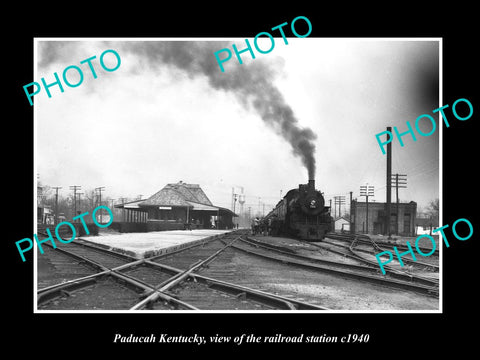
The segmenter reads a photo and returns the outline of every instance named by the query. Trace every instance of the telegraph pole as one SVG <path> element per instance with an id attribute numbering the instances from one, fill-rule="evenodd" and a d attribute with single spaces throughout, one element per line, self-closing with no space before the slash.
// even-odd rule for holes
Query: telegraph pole
<path id="1" fill-rule="evenodd" d="M 68 187 L 75 192 L 73 197 L 74 203 L 74 214 L 72 218 L 76 216 L 77 215 L 76 210 L 76 191 L 81 189 L 81 186 L 75 185 Z"/>
<path id="2" fill-rule="evenodd" d="M 105 189 L 105 187 L 99 187 L 95 188 L 96 189 L 94 190 L 99 192 L 99 205 L 97 206 L 101 206 L 102 205 L 101 196 L 102 191 L 106 190 Z M 103 223 L 102 215 L 102 211 L 100 211 L 100 223 Z"/>
<path id="3" fill-rule="evenodd" d="M 78 199 L 79 214 L 81 211 L 81 195 L 84 193 L 81 193 L 77 192 L 76 195 L 78 195 L 79 201 Z"/>
<path id="4" fill-rule="evenodd" d="M 339 206 L 339 218 L 341 215 L 341 205 L 344 204 L 345 204 L 345 196 L 335 196 L 334 198 L 335 202 L 335 206 L 337 203 Z M 336 207 L 335 208 L 336 210 Z"/>
<path id="5" fill-rule="evenodd" d="M 391 230 L 390 232 L 391 210 L 391 177 L 392 171 L 391 173 L 392 161 L 392 155 L 391 140 L 387 145 L 387 151 L 386 153 L 387 157 L 386 174 L 386 210 L 385 231 L 385 235 L 387 235 L 390 240 L 390 236 Z M 387 127 L 388 133 L 392 134 L 391 127 Z"/>
<path id="6" fill-rule="evenodd" d="M 54 222 L 56 226 L 58 222 L 58 190 L 62 188 L 60 187 L 51 187 L 56 190 L 55 199 L 55 220 Z"/>
<path id="7" fill-rule="evenodd" d="M 235 218 L 234 220 L 235 216 L 234 217 L 235 213 L 235 209 L 236 205 L 237 197 L 238 194 L 233 194 L 234 196 L 233 211 L 234 214 L 232 218 L 232 222 L 234 226 L 235 229 Z"/>
<path id="8" fill-rule="evenodd" d="M 401 175 L 397 173 L 391 176 L 391 180 L 392 186 L 396 188 L 396 211 L 397 215 L 396 228 L 396 233 L 398 236 L 399 232 L 399 202 L 398 189 L 401 188 L 406 188 L 407 182 L 406 175 Z"/>
<path id="9" fill-rule="evenodd" d="M 353 193 L 354 192 L 350 191 L 350 206 L 349 210 L 350 212 L 349 219 L 350 229 L 350 233 L 354 233 L 353 229 L 352 228 L 352 199 Z"/>
<path id="10" fill-rule="evenodd" d="M 368 186 L 368 184 L 365 186 L 360 186 L 360 196 L 365 196 L 366 198 L 366 233 L 368 234 L 369 231 L 368 226 L 368 200 L 369 196 L 374 196 L 374 186 Z"/>
<path id="11" fill-rule="evenodd" d="M 125 221 L 125 210 L 124 206 L 126 198 L 122 197 L 118 199 L 121 201 L 122 205 L 122 217 L 124 223 Z"/>

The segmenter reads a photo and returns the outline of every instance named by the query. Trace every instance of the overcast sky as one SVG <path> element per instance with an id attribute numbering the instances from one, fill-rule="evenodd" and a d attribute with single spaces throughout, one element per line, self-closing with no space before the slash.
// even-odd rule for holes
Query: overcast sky
<path id="1" fill-rule="evenodd" d="M 294 148 L 308 143 L 314 146 L 316 187 L 325 193 L 326 201 L 338 195 L 359 197 L 359 186 L 367 184 L 375 186 L 375 201 L 385 201 L 386 160 L 374 136 L 392 125 L 405 132 L 407 120 L 414 124 L 417 117 L 438 107 L 439 42 L 435 40 L 349 39 L 289 38 L 286 46 L 281 38 L 276 38 L 275 47 L 268 55 L 255 52 L 255 60 L 247 53 L 241 54 L 245 64 L 240 65 L 234 56 L 225 65 L 225 74 L 220 71 L 212 52 L 235 43 L 243 49 L 241 39 L 203 39 L 208 41 L 147 41 L 135 39 L 88 39 L 72 41 L 64 38 L 60 41 L 37 39 L 37 65 L 34 81 L 53 82 L 54 71 L 61 77 L 64 68 L 70 65 L 80 66 L 84 71 L 84 82 L 76 88 L 65 87 L 62 94 L 56 86 L 51 88 L 52 97 L 48 98 L 44 90 L 34 98 L 36 131 L 36 171 L 43 185 L 62 186 L 61 195 L 68 196 L 70 185 L 82 185 L 82 191 L 103 185 L 106 189 L 102 195 L 113 198 L 142 196 L 147 198 L 167 184 L 180 181 L 200 184 L 214 205 L 230 207 L 232 186 L 238 194 L 243 186 L 247 206 L 256 211 L 263 202 L 267 210 L 279 200 L 281 194 L 309 180 L 303 157 Z M 408 189 L 400 189 L 400 201 L 415 201 L 423 207 L 439 196 L 439 132 L 428 137 L 417 136 L 416 142 L 406 135 L 403 148 L 394 140 L 392 173 L 407 174 Z M 295 131 L 310 136 L 309 140 L 298 142 L 298 136 L 285 135 L 275 116 L 268 117 L 262 112 L 273 93 L 281 105 L 282 122 L 289 115 Z M 121 65 L 116 71 L 108 72 L 101 69 L 99 56 L 108 48 L 117 51 L 121 58 Z M 94 80 L 87 64 L 79 65 L 81 61 L 94 55 L 98 56 L 93 62 L 98 77 Z M 105 56 L 106 63 L 114 67 L 116 58 L 111 54 Z M 426 133 L 432 128 L 426 121 L 420 125 Z M 69 80 L 75 82 L 75 71 L 69 71 Z"/>

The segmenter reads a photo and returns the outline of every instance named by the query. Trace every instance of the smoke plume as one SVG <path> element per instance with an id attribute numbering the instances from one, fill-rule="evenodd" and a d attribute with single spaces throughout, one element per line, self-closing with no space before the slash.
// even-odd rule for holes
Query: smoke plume
<path id="1" fill-rule="evenodd" d="M 145 41 L 143 42 L 124 42 L 119 48 L 119 43 L 112 43 L 111 48 L 120 50 L 132 53 L 141 58 L 153 70 L 162 64 L 174 66 L 187 72 L 188 76 L 192 77 L 204 75 L 213 88 L 230 92 L 249 109 L 254 109 L 266 123 L 276 130 L 291 146 L 294 154 L 299 157 L 308 170 L 309 179 L 315 179 L 315 146 L 316 134 L 310 129 L 301 127 L 291 108 L 273 82 L 275 75 L 275 70 L 258 59 L 250 60 L 248 64 L 239 64 L 233 52 L 232 57 L 225 65 L 225 72 L 221 72 L 214 56 L 214 52 L 224 48 L 231 48 L 231 43 L 214 41 Z M 243 54 L 245 59 L 250 56 L 248 52 Z"/>

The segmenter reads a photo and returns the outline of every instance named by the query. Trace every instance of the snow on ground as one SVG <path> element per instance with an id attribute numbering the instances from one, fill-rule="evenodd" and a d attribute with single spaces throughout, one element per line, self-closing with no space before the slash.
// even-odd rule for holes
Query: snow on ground
<path id="1" fill-rule="evenodd" d="M 168 248 L 196 241 L 200 241 L 213 236 L 222 234 L 232 231 L 230 230 L 195 229 L 197 230 L 181 230 L 163 231 L 136 233 L 118 233 L 100 232 L 98 236 L 81 237 L 88 241 L 126 252 L 132 252 L 141 258 L 147 252 L 155 252 L 159 250 Z"/>

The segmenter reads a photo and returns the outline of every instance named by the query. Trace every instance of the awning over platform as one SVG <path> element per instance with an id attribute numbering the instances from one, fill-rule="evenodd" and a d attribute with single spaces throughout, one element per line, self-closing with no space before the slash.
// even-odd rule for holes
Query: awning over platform
<path id="1" fill-rule="evenodd" d="M 210 205 L 196 203 L 188 201 L 187 202 L 193 207 L 192 210 L 201 211 L 219 211 L 220 209 L 220 208 Z"/>
<path id="2" fill-rule="evenodd" d="M 142 208 L 138 205 L 146 200 L 144 200 L 144 199 L 142 200 L 137 200 L 125 203 L 119 204 L 114 205 L 115 208 L 134 209 L 138 209 L 136 210 L 142 211 L 142 210 Z M 145 212 L 146 210 L 147 209 L 143 209 Z"/>

